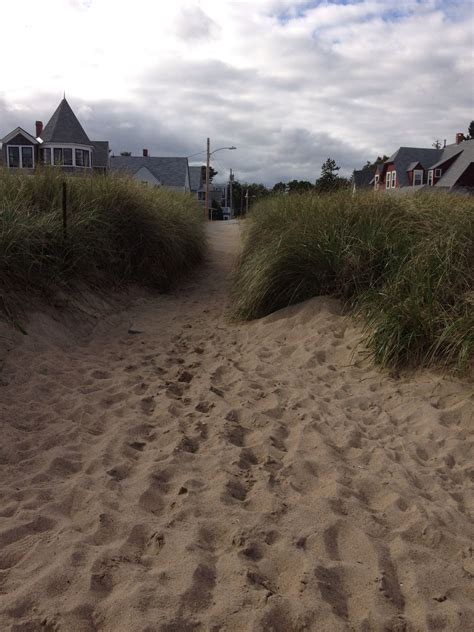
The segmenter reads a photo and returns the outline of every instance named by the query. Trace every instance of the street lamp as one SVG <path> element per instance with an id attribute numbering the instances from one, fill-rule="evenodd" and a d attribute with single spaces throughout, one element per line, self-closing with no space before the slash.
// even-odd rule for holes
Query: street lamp
<path id="1" fill-rule="evenodd" d="M 225 149 L 228 150 L 235 150 L 236 148 L 235 146 L 227 147 L 223 147 L 216 149 L 211 152 L 210 149 L 210 140 L 211 139 L 207 138 L 207 147 L 206 154 L 207 152 L 206 169 L 206 180 L 205 203 L 205 209 L 206 217 L 209 218 L 209 207 L 208 209 L 209 201 L 209 183 L 210 161 L 210 156 L 217 152 Z M 212 212 L 211 214 L 211 220 L 212 218 Z"/>

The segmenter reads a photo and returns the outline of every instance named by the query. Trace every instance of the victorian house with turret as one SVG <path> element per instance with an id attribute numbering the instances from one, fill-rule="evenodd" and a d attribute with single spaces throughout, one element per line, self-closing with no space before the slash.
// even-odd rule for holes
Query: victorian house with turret
<path id="1" fill-rule="evenodd" d="M 2 163 L 9 169 L 20 169 L 32 172 L 39 165 L 59 167 L 70 172 L 78 172 L 107 171 L 109 164 L 109 150 L 108 141 L 94 141 L 90 140 L 66 99 L 63 98 L 50 120 L 44 127 L 42 121 L 36 121 L 34 135 L 18 127 L 1 139 L 2 147 Z"/>

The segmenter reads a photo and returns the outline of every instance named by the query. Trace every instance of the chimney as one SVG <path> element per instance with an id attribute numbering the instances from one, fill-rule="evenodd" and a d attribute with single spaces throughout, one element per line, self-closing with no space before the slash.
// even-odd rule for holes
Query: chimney
<path id="1" fill-rule="evenodd" d="M 457 133 L 456 136 L 456 144 L 458 145 L 462 142 L 464 141 L 464 134 L 462 133 Z"/>
<path id="2" fill-rule="evenodd" d="M 37 121 L 35 122 L 36 130 L 36 138 L 41 137 L 41 135 L 43 131 L 43 122 L 41 121 Z"/>
<path id="3" fill-rule="evenodd" d="M 145 149 L 144 147 L 143 152 L 143 157 L 148 157 L 148 149 Z"/>

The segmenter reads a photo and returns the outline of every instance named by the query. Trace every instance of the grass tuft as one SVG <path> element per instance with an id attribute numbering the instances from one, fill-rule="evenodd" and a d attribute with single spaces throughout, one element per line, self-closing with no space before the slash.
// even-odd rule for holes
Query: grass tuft
<path id="1" fill-rule="evenodd" d="M 27 293 L 46 294 L 57 288 L 71 289 L 79 283 L 100 289 L 134 283 L 166 291 L 185 273 L 201 262 L 205 248 L 204 227 L 201 208 L 189 195 L 146 187 L 130 179 L 107 176 L 83 177 L 68 177 L 53 169 L 46 169 L 31 176 L 0 172 L 0 294 L 5 312 L 7 303 L 13 305 L 24 301 Z M 67 183 L 68 201 L 67 234 L 63 230 L 62 197 L 63 182 Z"/>
<path id="2" fill-rule="evenodd" d="M 233 312 L 238 319 L 258 318 L 291 304 L 319 295 L 337 296 L 365 322 L 365 342 L 373 359 L 380 365 L 390 367 L 423 366 L 448 366 L 462 372 L 472 366 L 474 351 L 474 198 L 441 193 L 401 196 L 367 193 L 352 195 L 348 191 L 326 195 L 279 196 L 264 201 L 255 206 L 246 223 L 243 250 L 233 292 Z"/>

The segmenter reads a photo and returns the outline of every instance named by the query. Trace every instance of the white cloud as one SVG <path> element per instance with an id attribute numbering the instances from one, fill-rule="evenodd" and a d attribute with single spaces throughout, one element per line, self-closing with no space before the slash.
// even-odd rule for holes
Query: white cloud
<path id="1" fill-rule="evenodd" d="M 223 170 L 232 165 L 240 178 L 270 182 L 295 178 L 314 180 L 327 156 L 335 157 L 345 173 L 382 153 L 391 153 L 400 145 L 430 146 L 435 138 L 453 140 L 456 131 L 465 130 L 473 115 L 473 3 L 435 0 L 360 0 L 356 2 L 234 1 L 214 0 L 159 2 L 137 0 L 48 0 L 47 8 L 36 0 L 17 0 L 9 6 L 3 28 L 2 49 L 9 52 L 0 68 L 0 136 L 9 131 L 8 125 L 20 124 L 30 129 L 36 118 L 49 118 L 64 91 L 92 137 L 109 138 L 115 151 L 148 147 L 152 153 L 196 153 L 210 135 L 214 147 L 235 143 L 239 151 L 217 154 Z"/>

